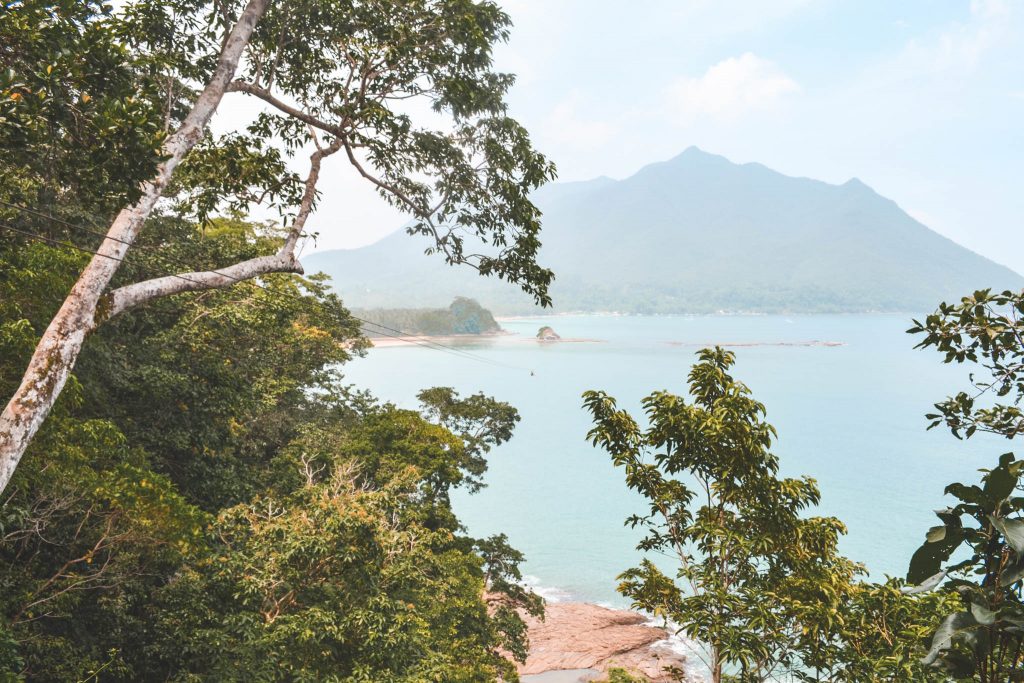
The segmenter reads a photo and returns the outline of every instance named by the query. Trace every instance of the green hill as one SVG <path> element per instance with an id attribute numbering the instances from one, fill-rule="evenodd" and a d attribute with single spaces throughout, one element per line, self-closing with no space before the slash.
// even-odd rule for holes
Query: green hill
<path id="1" fill-rule="evenodd" d="M 427 308 L 373 309 L 356 309 L 352 312 L 364 321 L 363 332 L 367 337 L 392 336 L 398 331 L 408 334 L 435 336 L 494 334 L 502 331 L 501 327 L 495 320 L 490 312 L 474 300 L 463 297 L 458 297 L 446 308 L 431 309 Z"/>
<path id="2" fill-rule="evenodd" d="M 1022 289 L 1024 277 L 958 245 L 916 221 L 892 201 L 855 179 L 838 186 L 810 179 L 788 177 L 758 164 L 737 164 L 692 147 L 674 159 L 648 166 L 621 182 L 605 178 L 586 182 L 547 185 L 534 198 L 544 212 L 542 263 L 557 273 L 552 290 L 556 311 L 616 311 L 636 313 L 929 311 L 939 302 L 984 287 Z M 306 259 L 307 271 L 329 273 L 346 302 L 352 306 L 440 306 L 467 291 L 496 313 L 527 313 L 535 310 L 528 297 L 506 283 L 479 277 L 471 270 L 449 268 L 436 256 L 424 256 L 425 241 L 400 231 L 362 249 L 320 252 Z"/>

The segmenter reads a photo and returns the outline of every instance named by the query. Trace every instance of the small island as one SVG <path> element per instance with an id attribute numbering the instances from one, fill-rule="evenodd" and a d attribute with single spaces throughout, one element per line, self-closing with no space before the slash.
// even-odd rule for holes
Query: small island
<path id="1" fill-rule="evenodd" d="M 376 309 L 354 310 L 353 314 L 363 320 L 362 332 L 369 339 L 392 338 L 398 335 L 409 335 L 439 337 L 500 334 L 504 332 L 489 310 L 480 305 L 475 299 L 457 296 L 448 308 L 430 309 Z"/>
<path id="2" fill-rule="evenodd" d="M 551 326 L 542 326 L 538 331 L 536 338 L 541 341 L 558 341 L 562 339 Z"/>

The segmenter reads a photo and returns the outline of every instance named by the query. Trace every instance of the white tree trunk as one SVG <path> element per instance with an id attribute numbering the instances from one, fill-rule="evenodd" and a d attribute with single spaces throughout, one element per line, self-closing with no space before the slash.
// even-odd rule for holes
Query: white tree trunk
<path id="1" fill-rule="evenodd" d="M 102 296 L 145 220 L 150 214 L 183 157 L 198 142 L 234 76 L 240 59 L 256 25 L 272 0 L 249 0 L 223 46 L 214 74 L 181 126 L 166 142 L 164 150 L 168 157 L 159 168 L 155 177 L 144 185 L 142 198 L 133 206 L 122 210 L 109 228 L 107 237 L 76 283 L 39 342 L 19 387 L 0 416 L 0 494 L 6 488 L 25 450 L 47 416 L 69 377 L 87 335 L 111 313 L 99 307 Z"/>

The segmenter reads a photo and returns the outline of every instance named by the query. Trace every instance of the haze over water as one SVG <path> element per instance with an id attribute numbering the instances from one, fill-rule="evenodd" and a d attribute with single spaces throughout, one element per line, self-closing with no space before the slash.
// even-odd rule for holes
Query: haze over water
<path id="1" fill-rule="evenodd" d="M 475 495 L 456 494 L 455 510 L 476 537 L 502 532 L 528 557 L 524 569 L 540 586 L 562 597 L 626 606 L 615 590 L 617 573 L 635 564 L 637 532 L 622 525 L 628 515 L 645 511 L 642 501 L 629 491 L 606 453 L 590 446 L 584 437 L 592 424 L 580 404 L 585 389 L 604 389 L 641 420 L 640 399 L 657 389 L 686 393 L 686 376 L 700 347 L 715 344 L 764 344 L 734 347 L 738 359 L 733 374 L 750 387 L 780 435 L 775 449 L 785 476 L 809 475 L 818 480 L 823 499 L 817 513 L 839 516 L 850 528 L 840 547 L 846 555 L 867 565 L 874 578 L 904 574 L 910 557 L 936 519 L 931 511 L 949 503 L 941 491 L 951 481 L 977 482 L 977 468 L 992 466 L 1011 444 L 982 434 L 962 443 L 940 427 L 926 433 L 924 416 L 935 402 L 966 387 L 967 368 L 943 365 L 934 350 L 912 350 L 917 340 L 904 332 L 910 325 L 910 315 L 634 317 L 584 315 L 502 321 L 513 336 L 450 343 L 503 366 L 412 345 L 374 349 L 345 367 L 348 381 L 400 406 L 414 408 L 419 389 L 440 385 L 453 386 L 464 395 L 480 391 L 517 406 L 522 417 L 512 441 L 490 452 L 487 488 Z M 531 339 L 541 324 L 552 325 L 562 337 L 595 339 L 601 342 L 540 344 Z M 843 346 L 779 345 L 813 340 L 843 342 Z"/>

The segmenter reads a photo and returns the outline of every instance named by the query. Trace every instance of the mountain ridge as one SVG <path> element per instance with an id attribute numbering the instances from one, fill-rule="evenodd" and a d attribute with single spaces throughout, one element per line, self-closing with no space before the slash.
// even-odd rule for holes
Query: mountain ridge
<path id="1" fill-rule="evenodd" d="M 756 162 L 740 164 L 692 146 L 673 158 L 646 166 L 621 181 L 605 178 L 544 186 L 533 197 L 544 213 L 540 262 L 557 273 L 552 289 L 556 311 L 617 311 L 629 313 L 804 312 L 930 311 L 940 302 L 983 288 L 1023 288 L 1022 276 L 934 232 L 856 177 L 838 185 L 810 178 L 786 176 Z M 360 249 L 318 252 L 306 259 L 308 272 L 326 271 L 349 306 L 439 306 L 457 296 L 472 296 L 499 314 L 540 312 L 513 285 L 479 277 L 472 270 L 448 268 L 440 258 L 422 255 L 426 242 L 401 230 Z"/>

